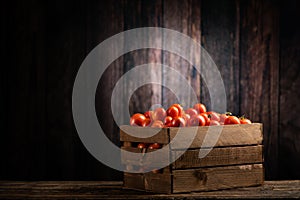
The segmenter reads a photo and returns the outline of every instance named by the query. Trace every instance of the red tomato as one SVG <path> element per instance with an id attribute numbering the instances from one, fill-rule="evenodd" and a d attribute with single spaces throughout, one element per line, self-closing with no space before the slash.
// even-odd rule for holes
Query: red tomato
<path id="1" fill-rule="evenodd" d="M 164 124 L 166 125 L 170 123 L 171 123 L 171 122 L 173 118 L 171 116 L 167 116 L 164 120 Z"/>
<path id="2" fill-rule="evenodd" d="M 157 120 L 153 122 L 151 126 L 152 127 L 163 128 L 164 126 L 163 122 L 159 120 Z"/>
<path id="3" fill-rule="evenodd" d="M 189 125 L 192 126 L 205 126 L 206 122 L 205 118 L 201 115 L 199 113 L 198 115 L 194 115 L 190 120 L 189 123 L 190 121 Z"/>
<path id="4" fill-rule="evenodd" d="M 170 117 L 174 118 L 179 116 L 179 111 L 177 107 L 173 106 L 172 106 L 168 108 L 167 112 L 167 116 L 172 116 Z"/>
<path id="5" fill-rule="evenodd" d="M 241 118 L 239 119 L 241 124 L 251 124 L 252 123 L 249 119 L 245 118 Z"/>
<path id="6" fill-rule="evenodd" d="M 206 112 L 206 108 L 204 104 L 198 103 L 196 104 L 195 104 L 193 108 L 199 113 L 197 114 L 204 113 Z"/>
<path id="7" fill-rule="evenodd" d="M 139 149 L 143 149 L 147 147 L 145 143 L 139 143 L 137 147 Z"/>
<path id="8" fill-rule="evenodd" d="M 210 119 L 206 113 L 201 113 L 200 115 L 204 117 L 206 123 L 204 124 L 207 126 L 209 126 L 210 122 Z"/>
<path id="9" fill-rule="evenodd" d="M 135 126 L 141 126 L 146 122 L 143 122 L 147 119 L 146 118 L 143 114 L 137 113 L 133 115 L 130 119 L 130 125 Z"/>
<path id="10" fill-rule="evenodd" d="M 151 144 L 148 148 L 151 149 L 159 149 L 161 147 L 160 144 L 156 143 Z"/>
<path id="11" fill-rule="evenodd" d="M 182 115 L 182 119 L 183 117 L 185 121 L 188 122 L 190 119 L 190 115 L 185 113 Z"/>
<path id="12" fill-rule="evenodd" d="M 164 108 L 157 108 L 153 111 L 152 118 L 154 121 L 157 120 L 163 121 L 166 116 L 166 112 Z"/>
<path id="13" fill-rule="evenodd" d="M 146 127 L 150 125 L 151 121 L 151 119 L 150 118 L 146 118 L 142 123 L 141 125 L 142 127 Z"/>
<path id="14" fill-rule="evenodd" d="M 151 118 L 153 111 L 146 111 L 144 114 L 145 117 L 147 118 Z"/>
<path id="15" fill-rule="evenodd" d="M 224 124 L 224 122 L 229 116 L 225 114 L 222 114 L 221 113 L 219 122 Z"/>
<path id="16" fill-rule="evenodd" d="M 235 116 L 230 116 L 226 119 L 225 119 L 224 123 L 225 125 L 232 124 L 240 124 L 240 120 Z"/>
<path id="17" fill-rule="evenodd" d="M 186 126 L 186 122 L 183 117 L 177 117 L 173 118 L 173 119 L 171 123 L 171 127 L 185 127 Z"/>
<path id="18" fill-rule="evenodd" d="M 191 117 L 198 114 L 197 110 L 196 110 L 192 108 L 187 108 L 189 109 L 185 110 L 185 113 L 190 115 Z"/>
<path id="19" fill-rule="evenodd" d="M 220 123 L 219 122 L 215 120 L 211 120 L 209 125 L 211 126 L 220 125 Z"/>
<path id="20" fill-rule="evenodd" d="M 178 117 L 179 116 L 183 116 L 182 115 L 184 111 L 181 105 L 179 104 L 173 104 L 172 106 L 176 107 L 178 109 L 179 113 Z"/>
<path id="21" fill-rule="evenodd" d="M 207 112 L 208 116 L 211 120 L 220 121 L 220 114 L 216 113 L 217 112 L 209 111 L 211 112 Z"/>

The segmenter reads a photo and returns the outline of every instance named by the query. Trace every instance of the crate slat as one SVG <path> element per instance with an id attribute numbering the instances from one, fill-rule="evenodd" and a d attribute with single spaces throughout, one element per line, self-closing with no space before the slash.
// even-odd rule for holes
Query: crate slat
<path id="1" fill-rule="evenodd" d="M 138 142 L 153 143 L 158 142 L 156 143 L 164 144 L 168 144 L 169 142 L 169 138 L 168 129 L 166 128 L 161 128 L 163 129 L 157 128 L 144 127 L 140 127 L 124 125 L 122 126 L 120 126 L 120 141 Z M 155 130 L 156 134 L 150 137 L 146 137 L 152 134 Z M 140 136 L 142 137 L 135 137 L 131 135 Z M 126 134 L 129 133 L 131 134 Z"/>
<path id="2" fill-rule="evenodd" d="M 151 150 L 147 149 L 147 151 L 143 154 L 141 149 L 139 149 L 135 147 L 121 147 L 123 150 L 131 152 L 136 153 L 135 155 L 125 155 L 121 153 L 121 160 L 122 164 L 126 165 L 145 166 L 150 165 L 155 167 L 157 166 L 161 166 L 162 164 L 167 165 L 169 164 L 169 155 L 170 157 L 169 149 L 164 150 L 164 156 L 162 156 L 162 153 L 159 153 L 159 155 L 150 154 L 149 152 L 152 152 L 156 150 Z"/>
<path id="3" fill-rule="evenodd" d="M 262 151 L 263 152 L 263 145 L 257 145 L 255 146 L 231 147 L 213 148 L 207 156 L 203 158 L 199 159 L 199 149 L 193 150 L 188 150 L 183 153 L 183 152 L 179 150 L 171 152 L 174 159 L 176 155 L 182 154 L 172 165 L 173 169 L 188 168 L 200 167 L 230 165 L 241 164 L 263 163 Z"/>
<path id="4" fill-rule="evenodd" d="M 209 126 L 197 127 L 175 128 L 170 128 L 170 143 L 172 149 L 182 149 L 187 147 L 192 148 L 209 147 L 232 146 L 250 145 L 257 144 L 262 144 L 262 124 L 258 123 L 252 123 L 254 124 L 231 125 L 219 126 L 215 126 L 207 127 Z M 216 136 L 215 132 L 222 128 L 222 132 L 219 137 L 215 143 L 216 137 L 206 138 L 207 145 L 202 145 L 203 142 L 209 127 L 211 136 Z M 191 144 L 188 146 L 188 138 L 193 138 L 193 134 L 196 130 L 196 134 Z M 178 142 L 172 141 L 176 135 L 180 128 L 180 135 L 178 135 Z"/>
<path id="5" fill-rule="evenodd" d="M 253 164 L 251 165 L 242 165 L 221 167 L 205 168 L 196 169 L 178 170 L 173 170 L 173 193 L 187 192 L 194 191 L 203 191 L 224 189 L 238 187 L 245 187 L 249 186 L 262 185 L 264 177 L 263 172 L 263 168 L 262 164 Z"/>

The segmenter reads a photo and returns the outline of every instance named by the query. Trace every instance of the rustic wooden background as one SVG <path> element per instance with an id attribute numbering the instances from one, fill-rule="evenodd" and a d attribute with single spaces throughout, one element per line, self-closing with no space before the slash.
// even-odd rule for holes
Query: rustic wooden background
<path id="1" fill-rule="evenodd" d="M 71 97 L 73 84 L 78 69 L 87 54 L 98 44 L 113 35 L 128 29 L 147 26 L 154 26 L 170 28 L 185 33 L 203 45 L 213 58 L 220 70 L 225 84 L 227 94 L 228 110 L 237 115 L 246 114 L 251 120 L 264 123 L 265 166 L 266 179 L 300 179 L 300 108 L 298 104 L 300 83 L 300 4 L 298 0 L 273 1 L 269 0 L 241 1 L 194 0 L 180 1 L 163 0 L 143 1 L 130 0 L 96 1 L 61 1 L 55 0 L 46 2 L 34 0 L 24 1 L 4 1 L 1 6 L 1 28 L 0 32 L 1 48 L 1 131 L 1 149 L 0 179 L 21 180 L 121 180 L 123 174 L 103 165 L 90 155 L 80 141 L 74 126 L 71 109 Z M 150 62 L 168 63 L 186 77 L 194 88 L 199 99 L 209 106 L 209 99 L 206 87 L 201 80 L 200 75 L 184 60 L 172 54 L 152 49 L 145 49 L 126 54 L 115 61 L 101 78 L 96 96 L 96 107 L 100 123 L 107 135 L 114 143 L 118 145 L 118 130 L 113 120 L 110 110 L 110 96 L 116 82 L 125 72 L 137 65 Z M 145 85 L 137 90 L 132 97 L 130 108 L 131 112 L 142 111 L 154 103 L 159 103 L 166 106 L 176 101 L 175 97 L 168 89 L 155 85 Z M 162 71 L 162 84 L 174 81 L 165 79 Z"/>

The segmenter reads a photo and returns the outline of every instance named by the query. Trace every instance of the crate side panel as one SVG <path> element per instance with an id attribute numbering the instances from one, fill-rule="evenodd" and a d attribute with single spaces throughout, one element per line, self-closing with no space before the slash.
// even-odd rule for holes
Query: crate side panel
<path id="1" fill-rule="evenodd" d="M 206 168 L 183 170 L 173 170 L 173 192 L 175 193 L 197 191 L 204 191 L 224 189 L 240 187 L 246 187 L 250 186 L 261 185 L 264 179 L 263 170 L 263 164 L 254 164 L 250 165 L 241 165 L 221 167 Z"/>
<path id="2" fill-rule="evenodd" d="M 158 173 L 154 173 L 150 172 L 145 174 L 145 189 L 148 191 L 162 193 L 168 193 L 168 194 L 172 193 L 172 188 L 171 184 L 172 184 L 171 178 L 171 174 L 167 173 L 160 174 Z"/>
<path id="3" fill-rule="evenodd" d="M 158 128 L 142 127 L 124 125 L 120 127 L 120 141 L 138 142 L 153 143 L 168 144 L 169 142 L 168 128 L 163 128 L 162 129 Z"/>
<path id="4" fill-rule="evenodd" d="M 262 163 L 263 161 L 262 155 L 263 149 L 262 145 L 254 145 L 256 146 L 233 147 L 217 148 L 213 148 L 205 158 L 199 158 L 199 149 L 193 150 L 188 150 L 183 153 L 183 152 L 179 150 L 175 150 L 171 152 L 174 159 L 179 156 L 177 155 L 181 155 L 172 165 L 173 169 L 187 168 L 200 167 L 230 165 L 243 164 Z"/>
<path id="5" fill-rule="evenodd" d="M 145 190 L 144 177 L 144 175 L 142 174 L 125 173 L 124 173 L 124 188 L 135 189 L 141 190 Z"/>
<path id="6" fill-rule="evenodd" d="M 234 125 L 216 126 L 206 127 L 208 126 L 198 127 L 171 128 L 170 129 L 170 144 L 172 149 L 181 149 L 189 147 L 190 148 L 210 147 L 227 146 L 236 146 L 247 145 L 262 144 L 262 124 L 258 123 L 254 123 L 252 124 Z M 172 140 L 176 137 L 177 139 L 176 141 Z M 219 134 L 221 130 L 221 134 L 217 135 Z"/>
<path id="7" fill-rule="evenodd" d="M 142 149 L 140 149 L 133 147 L 121 147 L 121 149 L 127 151 L 131 152 L 136 154 L 125 154 L 121 151 L 121 160 L 122 164 L 127 165 L 133 165 L 137 166 L 144 167 L 150 166 L 157 167 L 164 165 L 166 166 L 169 165 L 169 158 L 170 154 L 169 153 L 169 149 L 159 149 L 160 153 L 158 154 L 151 153 L 157 150 L 153 150 L 147 149 L 146 151 Z"/>

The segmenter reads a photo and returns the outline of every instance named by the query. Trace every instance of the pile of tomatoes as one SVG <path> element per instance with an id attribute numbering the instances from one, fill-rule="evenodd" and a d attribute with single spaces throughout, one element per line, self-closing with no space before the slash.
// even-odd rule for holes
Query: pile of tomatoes
<path id="1" fill-rule="evenodd" d="M 230 113 L 224 113 L 222 114 L 212 111 L 207 112 L 205 104 L 197 103 L 191 108 L 184 110 L 180 104 L 172 104 L 166 111 L 164 108 L 160 107 L 152 111 L 147 111 L 143 114 L 137 113 L 131 116 L 130 121 L 130 125 L 134 126 L 149 127 L 156 127 L 160 128 L 169 127 L 177 127 L 200 126 L 213 126 L 218 125 L 241 124 L 251 124 L 250 120 L 244 117 L 239 117 L 234 116 Z"/>

